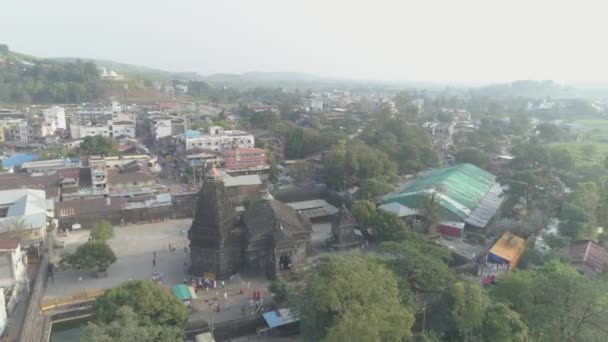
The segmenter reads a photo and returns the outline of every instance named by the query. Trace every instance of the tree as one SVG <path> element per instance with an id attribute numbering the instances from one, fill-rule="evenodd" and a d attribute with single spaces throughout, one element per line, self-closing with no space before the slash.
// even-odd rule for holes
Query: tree
<path id="1" fill-rule="evenodd" d="M 426 130 L 420 127 L 411 126 L 401 119 L 392 119 L 390 116 L 379 118 L 359 136 L 366 144 L 376 149 L 385 153 L 389 158 L 389 160 L 394 161 L 400 174 L 414 173 L 425 168 L 438 166 L 440 162 L 439 156 L 433 146 L 432 139 Z"/>
<path id="2" fill-rule="evenodd" d="M 268 288 L 270 292 L 274 294 L 274 299 L 279 302 L 283 302 L 287 300 L 289 296 L 289 289 L 287 284 L 283 279 L 279 278 L 277 278 L 271 282 Z"/>
<path id="3" fill-rule="evenodd" d="M 507 305 L 500 303 L 495 304 L 491 304 L 486 308 L 481 329 L 481 335 L 482 341 L 505 342 L 524 342 L 528 341 L 528 328 L 521 320 L 519 314 L 512 310 Z"/>
<path id="4" fill-rule="evenodd" d="M 85 137 L 79 147 L 74 150 L 72 154 L 81 155 L 109 155 L 113 154 L 113 149 L 114 141 L 110 138 L 104 137 L 100 135 L 90 136 Z"/>
<path id="5" fill-rule="evenodd" d="M 368 200 L 359 200 L 354 202 L 351 211 L 353 215 L 356 219 L 360 226 L 366 228 L 371 226 L 374 222 L 375 218 L 377 214 L 376 207 L 374 203 Z"/>
<path id="6" fill-rule="evenodd" d="M 359 190 L 357 192 L 357 196 L 362 199 L 371 199 L 373 200 L 389 192 L 393 189 L 392 185 L 386 182 L 375 178 L 370 179 L 366 179 L 361 182 Z"/>
<path id="7" fill-rule="evenodd" d="M 604 329 L 608 322 L 608 287 L 605 279 L 597 278 L 592 280 L 581 275 L 570 266 L 554 260 L 531 271 L 517 271 L 500 277 L 496 285 L 490 287 L 490 296 L 496 302 L 503 303 L 519 314 L 521 319 L 528 326 L 528 333 L 533 341 L 604 341 L 608 339 L 608 330 Z"/>
<path id="8" fill-rule="evenodd" d="M 568 136 L 567 132 L 562 129 L 558 126 L 554 124 L 546 123 L 541 123 L 536 126 L 536 131 L 538 132 L 538 136 L 543 142 L 548 143 L 562 141 L 567 140 Z"/>
<path id="9" fill-rule="evenodd" d="M 458 163 L 470 163 L 479 167 L 484 167 L 488 163 L 489 159 L 487 154 L 476 148 L 466 148 L 456 152 L 455 157 L 455 161 Z"/>
<path id="10" fill-rule="evenodd" d="M 432 234 L 436 233 L 436 227 L 439 222 L 440 218 L 440 214 L 441 206 L 439 202 L 443 192 L 445 191 L 445 187 L 440 184 L 431 192 L 425 194 L 422 205 L 421 210 L 421 214 L 424 218 L 426 223 L 426 228 L 428 233 Z"/>
<path id="11" fill-rule="evenodd" d="M 269 170 L 268 180 L 272 183 L 274 184 L 278 183 L 279 179 L 280 172 L 276 164 L 277 163 L 272 163 Z"/>
<path id="12" fill-rule="evenodd" d="M 361 185 L 361 181 L 374 178 L 378 180 L 381 179 L 388 181 L 393 180 L 396 176 L 396 165 L 388 158 L 387 154 L 365 144 L 358 142 L 352 142 L 347 145 L 345 140 L 341 140 L 331 151 L 325 159 L 325 167 L 328 185 L 334 189 L 343 190 L 355 186 Z"/>
<path id="13" fill-rule="evenodd" d="M 94 224 L 90 234 L 92 241 L 101 242 L 106 242 L 111 239 L 114 235 L 114 229 L 112 224 L 106 220 L 102 220 Z"/>
<path id="14" fill-rule="evenodd" d="M 598 234 L 597 228 L 600 223 L 598 214 L 601 203 L 601 197 L 600 190 L 596 183 L 590 182 L 579 183 L 575 189 L 567 197 L 562 205 L 560 215 L 560 232 L 564 235 L 574 239 L 593 238 Z"/>
<path id="15" fill-rule="evenodd" d="M 138 323 L 143 326 L 161 326 L 178 328 L 183 333 L 188 319 L 188 315 L 184 304 L 170 294 L 165 292 L 157 285 L 149 281 L 128 281 L 118 287 L 105 291 L 103 295 L 96 300 L 94 304 L 94 312 L 96 321 L 108 323 L 112 322 L 118 309 L 123 306 L 127 306 L 131 308 L 136 315 Z"/>
<path id="16" fill-rule="evenodd" d="M 320 341 L 400 341 L 410 337 L 413 316 L 401 303 L 396 279 L 381 263 L 360 254 L 351 254 L 347 256 L 331 256 L 320 259 L 314 266 L 306 278 L 306 286 L 298 298 L 297 312 L 300 318 L 303 335 L 309 340 Z"/>
<path id="17" fill-rule="evenodd" d="M 482 324 L 484 316 L 484 311 L 486 303 L 486 299 L 480 286 L 471 282 L 466 281 L 462 282 L 457 282 L 453 284 L 449 292 L 448 296 L 451 306 L 452 320 L 457 330 L 466 342 Z"/>
<path id="18" fill-rule="evenodd" d="M 173 342 L 183 341 L 184 331 L 177 327 L 155 325 L 145 326 L 140 323 L 136 314 L 130 306 L 120 306 L 115 313 L 115 319 L 108 323 L 100 322 L 89 322 L 83 331 L 80 340 L 91 342 Z"/>
<path id="19" fill-rule="evenodd" d="M 113 264 L 117 259 L 111 248 L 105 242 L 88 242 L 76 248 L 78 249 L 74 253 L 65 255 L 62 259 L 61 263 L 72 268 L 80 270 L 86 270 L 96 272 L 105 272 L 111 264 Z"/>

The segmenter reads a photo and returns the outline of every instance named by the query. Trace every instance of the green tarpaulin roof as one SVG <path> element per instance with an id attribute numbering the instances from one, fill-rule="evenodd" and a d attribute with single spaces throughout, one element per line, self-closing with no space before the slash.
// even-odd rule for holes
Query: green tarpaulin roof
<path id="1" fill-rule="evenodd" d="M 451 220 L 464 221 L 478 206 L 482 200 L 496 182 L 495 176 L 471 164 L 461 164 L 453 166 L 432 170 L 414 180 L 409 184 L 399 193 L 390 195 L 384 198 L 384 203 L 389 203 L 396 202 L 411 208 L 420 208 L 427 194 L 434 192 L 438 187 L 442 187 L 441 194 L 438 198 L 441 207 L 440 214 L 442 220 Z"/>
<path id="2" fill-rule="evenodd" d="M 174 296 L 183 301 L 183 300 L 187 300 L 191 299 L 191 296 L 187 286 L 183 284 L 177 284 L 179 285 L 174 285 L 172 288 L 172 292 Z"/>

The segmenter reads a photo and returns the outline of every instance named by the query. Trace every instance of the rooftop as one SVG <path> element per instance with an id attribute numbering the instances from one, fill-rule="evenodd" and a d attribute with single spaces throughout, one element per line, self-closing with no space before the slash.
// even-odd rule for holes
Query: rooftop
<path id="1" fill-rule="evenodd" d="M 20 239 L 0 239 L 0 251 L 11 251 L 17 249 L 20 243 Z"/>
<path id="2" fill-rule="evenodd" d="M 38 155 L 34 154 L 20 153 L 16 154 L 14 154 L 3 160 L 2 159 L 2 164 L 3 168 L 8 168 L 16 166 L 18 166 L 24 163 L 33 161 L 38 159 Z"/>
<path id="3" fill-rule="evenodd" d="M 47 216 L 52 217 L 53 201 L 46 199 L 45 192 L 41 190 L 23 189 L 17 190 L 8 190 L 0 191 L 0 208 L 5 208 L 2 213 L 3 214 L 0 218 L 0 232 L 5 232 L 8 228 L 6 225 L 16 221 L 21 221 L 26 227 L 35 228 L 46 227 Z M 50 214 L 47 210 L 51 210 Z"/>
<path id="4" fill-rule="evenodd" d="M 383 199 L 384 203 L 397 202 L 409 208 L 420 208 L 426 197 L 438 191 L 440 192 L 437 197 L 442 210 L 442 220 L 457 221 L 465 221 L 470 224 L 480 227 L 484 227 L 494 214 L 504 199 L 502 195 L 502 188 L 496 181 L 495 176 L 471 164 L 461 164 L 453 166 L 436 169 L 424 173 L 415 179 L 409 182 L 398 192 L 386 195 Z"/>
<path id="5" fill-rule="evenodd" d="M 488 252 L 492 254 L 508 262 L 509 262 L 509 269 L 515 267 L 519 259 L 525 248 L 526 240 L 509 232 L 505 232 L 497 241 Z"/>
<path id="6" fill-rule="evenodd" d="M 595 273 L 599 273 L 603 272 L 605 262 L 608 258 L 608 251 L 596 242 L 592 240 L 583 240 L 572 243 L 564 249 L 566 254 L 570 259 L 570 262 L 575 265 L 578 264 L 584 264 L 591 268 Z"/>
<path id="7" fill-rule="evenodd" d="M 309 219 L 314 218 L 324 217 L 331 216 L 338 213 L 339 209 L 324 200 L 318 199 L 316 200 L 303 201 L 287 203 L 287 205 L 294 209 Z"/>

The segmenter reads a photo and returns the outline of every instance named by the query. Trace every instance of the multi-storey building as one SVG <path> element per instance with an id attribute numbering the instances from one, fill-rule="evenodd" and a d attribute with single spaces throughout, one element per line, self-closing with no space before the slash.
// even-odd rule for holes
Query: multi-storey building
<path id="1" fill-rule="evenodd" d="M 224 160 L 225 168 L 230 172 L 255 172 L 269 169 L 269 166 L 265 150 L 257 148 L 244 148 L 240 147 L 233 150 L 228 150 L 224 152 Z"/>
<path id="2" fill-rule="evenodd" d="M 65 129 L 67 128 L 65 116 L 65 108 L 57 106 L 52 107 L 47 109 L 43 111 L 44 120 L 46 124 L 48 124 L 53 132 L 58 129 Z"/>
<path id="3" fill-rule="evenodd" d="M 182 141 L 186 150 L 199 149 L 204 149 L 218 151 L 243 147 L 254 148 L 254 136 L 244 131 L 234 130 L 225 130 L 221 127 L 217 126 L 210 126 L 207 134 L 206 134 L 193 130 L 187 130 L 182 138 Z"/>

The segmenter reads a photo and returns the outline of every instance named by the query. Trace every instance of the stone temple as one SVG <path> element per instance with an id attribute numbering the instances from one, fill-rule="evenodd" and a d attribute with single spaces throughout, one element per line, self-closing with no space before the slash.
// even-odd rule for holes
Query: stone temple
<path id="1" fill-rule="evenodd" d="M 227 194 L 221 178 L 213 168 L 206 178 L 199 193 L 194 219 L 188 234 L 190 242 L 191 264 L 191 274 L 198 276 L 213 274 L 218 279 L 225 279 L 235 272 L 245 270 L 264 273 L 268 278 L 273 278 L 282 273 L 296 270 L 305 264 L 307 255 L 310 249 L 310 241 L 312 226 L 309 220 L 290 207 L 276 200 L 268 193 L 264 194 L 260 200 L 256 201 L 239 217 Z"/>

